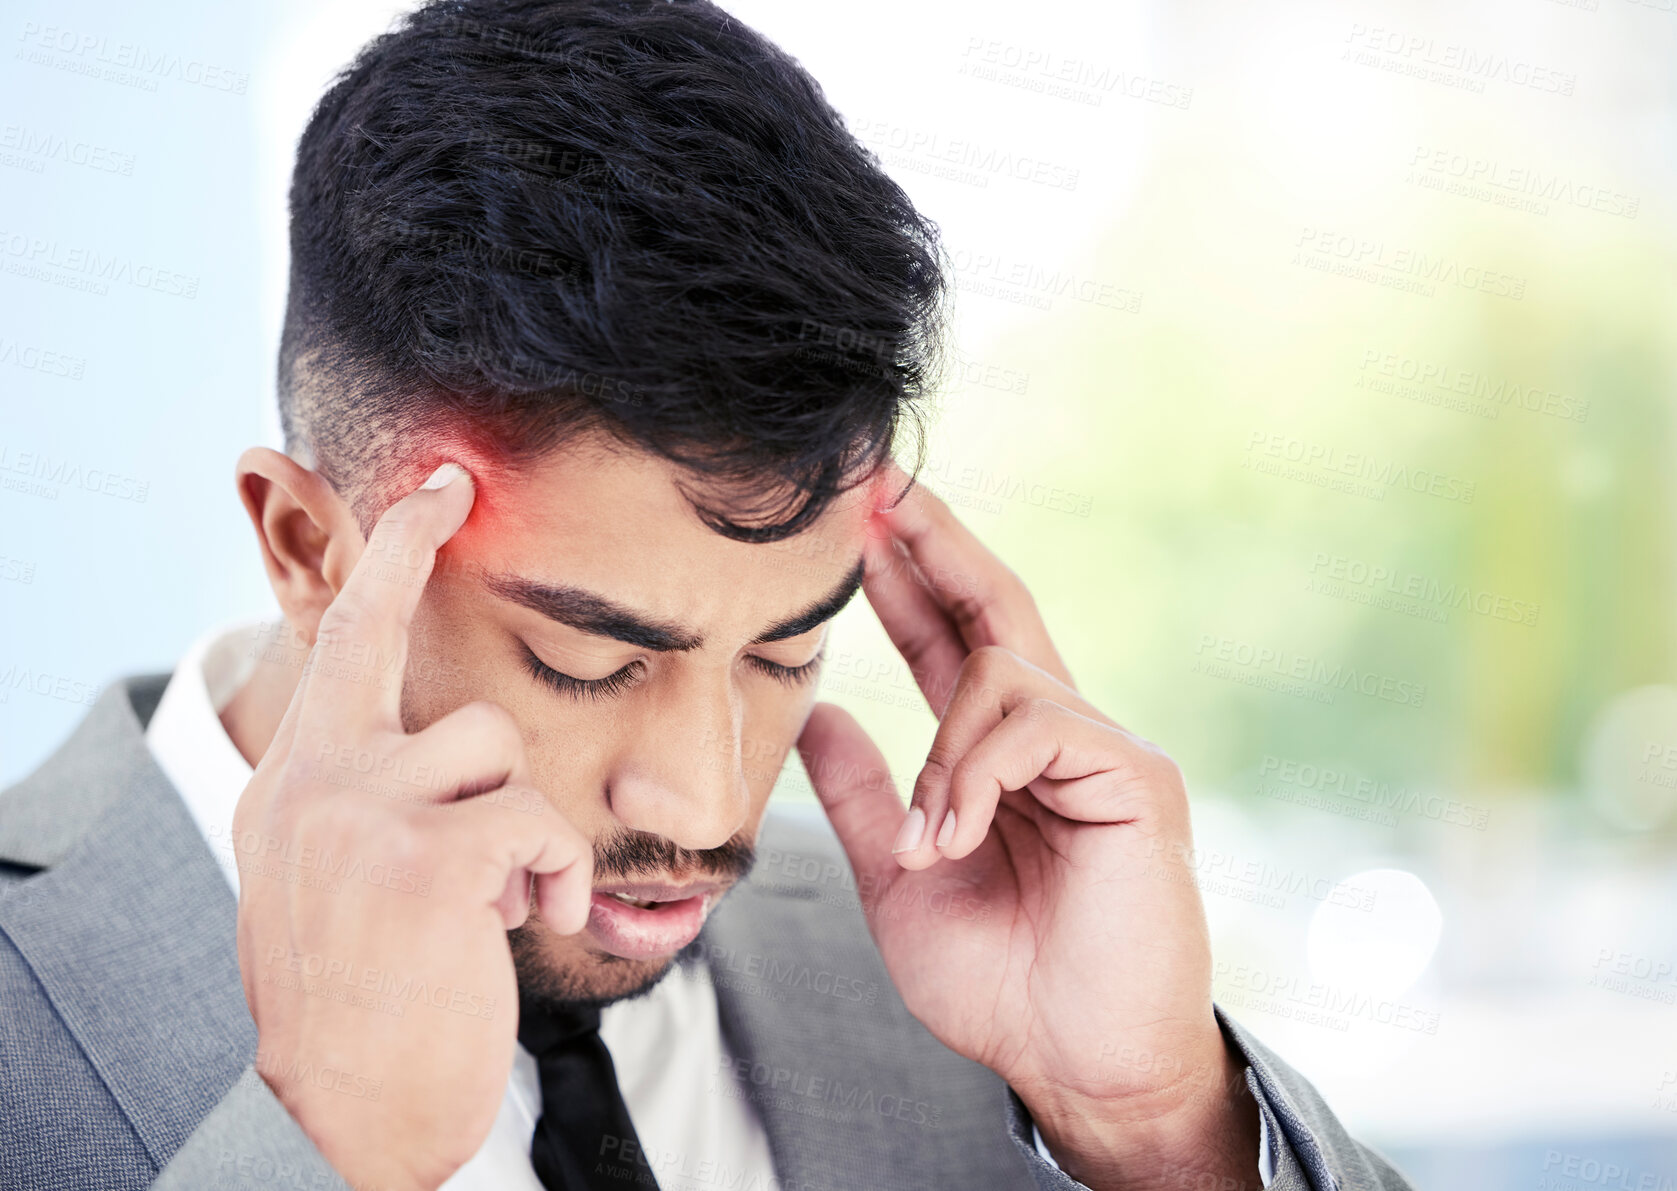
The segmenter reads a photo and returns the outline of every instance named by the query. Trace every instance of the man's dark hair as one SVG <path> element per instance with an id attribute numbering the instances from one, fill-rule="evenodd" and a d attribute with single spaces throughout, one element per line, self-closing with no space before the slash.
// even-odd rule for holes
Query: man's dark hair
<path id="1" fill-rule="evenodd" d="M 534 461 L 579 431 L 596 431 L 679 464 L 695 483 L 682 485 L 708 526 L 741 541 L 772 541 L 798 532 L 884 458 L 937 379 L 946 293 L 938 231 L 847 129 L 816 83 L 790 55 L 706 0 L 437 0 L 370 43 L 323 96 L 300 141 L 291 193 L 291 277 L 277 380 L 286 444 L 352 499 L 402 478 L 437 433 L 462 433 L 514 467 Z"/>

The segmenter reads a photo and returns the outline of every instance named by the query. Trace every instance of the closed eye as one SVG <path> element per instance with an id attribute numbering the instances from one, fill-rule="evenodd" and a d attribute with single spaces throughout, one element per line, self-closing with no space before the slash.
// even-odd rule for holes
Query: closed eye
<path id="1" fill-rule="evenodd" d="M 558 693 L 577 699 L 596 701 L 616 697 L 632 686 L 644 670 L 644 663 L 637 659 L 615 672 L 599 679 L 579 679 L 558 671 L 547 665 L 526 646 L 525 651 L 525 667 L 535 679 Z"/>
<path id="2" fill-rule="evenodd" d="M 825 653 L 824 647 L 817 655 L 808 662 L 798 666 L 786 666 L 755 655 L 746 655 L 746 661 L 752 667 L 786 685 L 791 686 L 809 682 L 815 677 L 824 659 Z"/>
<path id="3" fill-rule="evenodd" d="M 615 672 L 599 679 L 580 679 L 556 670 L 545 663 L 526 645 L 525 650 L 525 666 L 534 679 L 556 692 L 578 700 L 585 699 L 595 702 L 616 697 L 632 687 L 644 671 L 644 663 L 637 659 Z M 798 666 L 787 666 L 756 655 L 746 655 L 746 662 L 760 672 L 787 686 L 800 685 L 814 680 L 826 655 L 824 649 L 811 660 Z"/>

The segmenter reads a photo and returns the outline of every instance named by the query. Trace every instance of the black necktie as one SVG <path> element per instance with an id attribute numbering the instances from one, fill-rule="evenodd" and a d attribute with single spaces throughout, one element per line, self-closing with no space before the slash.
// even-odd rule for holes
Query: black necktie
<path id="1" fill-rule="evenodd" d="M 537 1175 L 546 1191 L 622 1191 L 628 1187 L 657 1191 L 657 1182 L 642 1152 L 617 1082 L 610 1054 L 599 1035 L 600 1011 L 592 1007 L 535 1007 L 526 1001 L 520 1006 L 519 1040 L 538 1062 L 542 1108 L 532 1141 L 531 1161 Z"/>

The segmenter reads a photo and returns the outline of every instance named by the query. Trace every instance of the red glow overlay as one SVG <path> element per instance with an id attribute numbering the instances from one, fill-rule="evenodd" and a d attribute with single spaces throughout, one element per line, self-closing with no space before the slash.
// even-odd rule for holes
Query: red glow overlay
<path id="1" fill-rule="evenodd" d="M 486 539 L 517 517 L 513 495 L 523 478 L 517 469 L 484 437 L 458 424 L 426 432 L 403 473 L 404 492 L 414 490 L 439 467 L 451 461 L 469 472 L 474 488 L 473 505 L 461 527 L 438 551 L 438 570 L 464 567 L 465 559 L 481 550 Z"/>
<path id="2" fill-rule="evenodd" d="M 904 489 L 909 487 L 909 479 L 896 465 L 890 464 L 880 468 L 868 483 L 866 502 L 868 510 L 862 528 L 868 538 L 878 541 L 888 541 L 894 536 L 890 523 L 891 512 L 902 502 L 897 498 L 908 499 Z"/>

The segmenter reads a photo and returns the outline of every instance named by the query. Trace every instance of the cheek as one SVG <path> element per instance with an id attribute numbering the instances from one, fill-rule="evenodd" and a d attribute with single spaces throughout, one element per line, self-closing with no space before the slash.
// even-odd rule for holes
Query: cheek
<path id="1" fill-rule="evenodd" d="M 815 686 L 785 687 L 769 682 L 753 680 L 749 683 L 750 691 L 744 700 L 740 747 L 741 759 L 754 808 L 759 810 L 765 805 L 815 701 L 817 692 Z"/>

